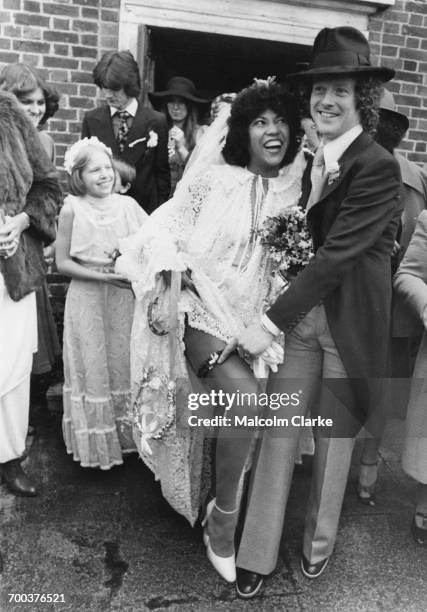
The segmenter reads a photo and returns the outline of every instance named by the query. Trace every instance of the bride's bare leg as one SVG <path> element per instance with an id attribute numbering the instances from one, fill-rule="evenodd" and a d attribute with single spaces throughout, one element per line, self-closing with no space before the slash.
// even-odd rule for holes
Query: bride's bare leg
<path id="1" fill-rule="evenodd" d="M 238 432 L 234 426 L 219 428 L 216 452 L 216 507 L 212 515 L 213 520 L 209 524 L 209 534 L 214 551 L 220 556 L 228 556 L 234 552 L 234 533 L 238 516 L 236 505 L 239 484 L 252 442 L 253 432 L 242 427 Z M 222 390 L 226 393 L 234 393 L 238 390 L 242 393 L 252 394 L 257 392 L 258 386 L 251 370 L 247 364 L 236 355 L 231 355 L 224 364 L 213 367 L 208 376 L 207 382 L 209 389 Z M 187 357 L 196 374 L 213 351 L 221 351 L 225 346 L 222 341 L 201 331 L 187 327 L 184 339 Z M 255 403 L 247 401 L 241 405 L 234 405 L 229 415 L 253 416 L 258 412 Z"/>

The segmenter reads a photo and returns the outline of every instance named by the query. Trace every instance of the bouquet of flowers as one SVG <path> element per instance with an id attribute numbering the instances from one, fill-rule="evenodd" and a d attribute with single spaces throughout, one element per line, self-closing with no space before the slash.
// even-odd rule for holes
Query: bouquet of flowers
<path id="1" fill-rule="evenodd" d="M 300 206 L 293 206 L 283 212 L 281 215 L 273 217 L 267 217 L 262 227 L 257 233 L 260 237 L 261 243 L 267 247 L 272 261 L 277 264 L 274 271 L 275 274 L 280 274 L 284 280 L 288 281 L 297 274 L 306 266 L 313 255 L 313 243 L 307 225 L 305 212 Z"/>

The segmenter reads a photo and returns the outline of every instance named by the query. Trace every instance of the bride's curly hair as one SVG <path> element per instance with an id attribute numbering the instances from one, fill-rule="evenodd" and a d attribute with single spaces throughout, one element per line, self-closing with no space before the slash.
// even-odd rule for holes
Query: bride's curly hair
<path id="1" fill-rule="evenodd" d="M 228 122 L 229 130 L 223 150 L 223 157 L 228 164 L 244 167 L 250 163 L 249 134 L 249 127 L 252 121 L 266 110 L 272 110 L 286 120 L 289 130 L 289 143 L 284 157 L 281 163 L 282 167 L 292 162 L 297 154 L 302 138 L 302 131 L 300 125 L 300 116 L 297 99 L 284 86 L 274 82 L 257 82 L 253 85 L 244 89 L 237 95 L 232 104 L 230 116 Z"/>

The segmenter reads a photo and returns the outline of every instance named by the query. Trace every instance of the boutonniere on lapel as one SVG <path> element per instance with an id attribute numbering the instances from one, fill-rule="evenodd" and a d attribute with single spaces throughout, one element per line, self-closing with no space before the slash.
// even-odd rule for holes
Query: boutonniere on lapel
<path id="1" fill-rule="evenodd" d="M 335 162 L 329 167 L 328 172 L 328 185 L 330 185 L 334 182 L 339 179 L 340 173 L 340 167 L 338 163 L 339 162 Z"/>
<path id="2" fill-rule="evenodd" d="M 128 144 L 128 148 L 132 148 L 138 144 L 147 141 L 147 148 L 153 148 L 157 146 L 158 142 L 158 135 L 155 131 L 151 130 L 149 131 L 148 140 L 147 137 L 146 137 L 135 140 Z"/>

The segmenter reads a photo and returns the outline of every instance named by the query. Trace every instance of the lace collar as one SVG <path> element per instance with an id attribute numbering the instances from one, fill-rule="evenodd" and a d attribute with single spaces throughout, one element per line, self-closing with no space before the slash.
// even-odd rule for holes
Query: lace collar
<path id="1" fill-rule="evenodd" d="M 268 178 L 269 186 L 269 190 L 276 193 L 288 189 L 291 184 L 296 181 L 301 181 L 303 170 L 306 163 L 302 152 L 299 152 L 292 163 L 280 169 L 277 177 Z M 236 184 L 244 184 L 251 181 L 258 176 L 246 168 L 234 165 L 224 164 L 215 167 L 218 174 L 218 178 L 222 183 L 226 191 L 229 192 L 235 188 Z"/>

